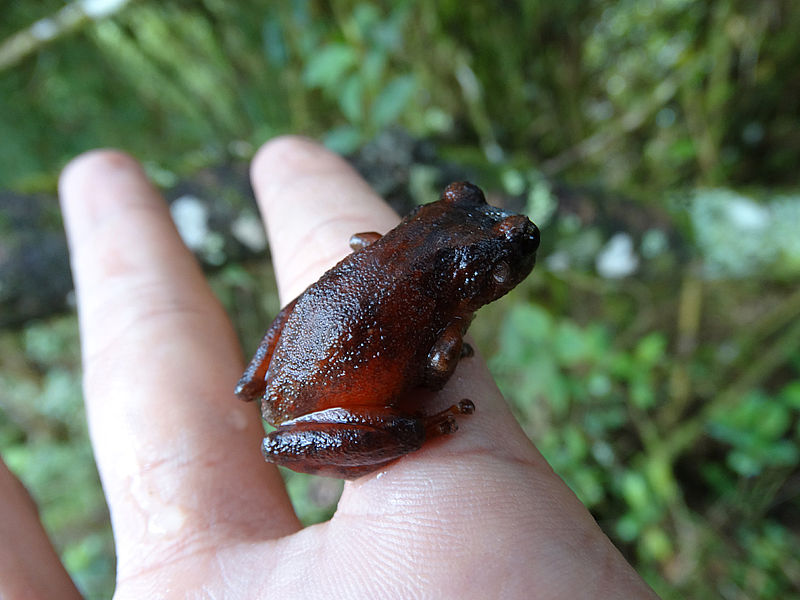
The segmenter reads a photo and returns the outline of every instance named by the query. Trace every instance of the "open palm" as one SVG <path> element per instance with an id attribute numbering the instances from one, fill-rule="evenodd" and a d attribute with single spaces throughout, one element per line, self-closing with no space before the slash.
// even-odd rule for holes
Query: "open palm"
<path id="1" fill-rule="evenodd" d="M 238 402 L 231 393 L 244 365 L 233 329 L 171 222 L 166 206 L 133 160 L 118 152 L 96 151 L 75 159 L 62 175 L 61 192 L 78 297 L 85 373 L 85 394 L 92 441 L 111 514 L 117 552 L 117 598 L 555 598 L 648 597 L 652 594 L 518 427 L 479 357 L 464 359 L 431 409 L 447 406 L 466 396 L 476 401 L 476 414 L 461 421 L 459 433 L 405 457 L 379 472 L 347 483 L 333 519 L 304 529 L 294 514 L 277 470 L 264 462 L 258 449 L 263 432 L 255 406 Z M 252 166 L 253 185 L 265 220 L 282 300 L 285 304 L 349 251 L 348 237 L 358 231 L 388 231 L 398 218 L 339 157 L 302 138 L 280 138 L 262 148 Z M 1 507 L 3 523 L 15 512 L 20 516 L 10 530 L 38 565 L 9 568 L 0 552 L 0 593 L 27 589 L 52 599 L 76 594 L 58 581 L 59 565 L 33 524 L 32 507 L 9 494 Z M 5 475 L 0 486 L 11 486 Z"/>

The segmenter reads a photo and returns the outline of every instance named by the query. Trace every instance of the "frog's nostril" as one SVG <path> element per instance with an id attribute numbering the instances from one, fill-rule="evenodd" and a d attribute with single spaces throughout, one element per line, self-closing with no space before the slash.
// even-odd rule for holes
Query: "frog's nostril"
<path id="1" fill-rule="evenodd" d="M 506 237 L 509 241 L 513 241 L 524 246 L 530 246 L 530 251 L 534 251 L 538 248 L 540 241 L 540 233 L 538 227 L 526 217 L 523 215 L 511 215 L 498 223 L 495 227 L 498 232 Z"/>
<path id="2" fill-rule="evenodd" d="M 541 234 L 539 233 L 539 229 L 534 223 L 530 223 L 531 234 L 531 238 L 536 244 L 537 249 L 541 240 Z"/>
<path id="3" fill-rule="evenodd" d="M 495 225 L 495 230 L 509 239 L 516 238 L 520 236 L 525 236 L 527 231 L 527 226 L 531 223 L 525 216 L 514 214 L 506 217 Z"/>
<path id="4" fill-rule="evenodd" d="M 528 220 L 526 230 L 526 235 L 533 245 L 533 249 L 536 250 L 540 243 L 540 232 L 537 226 L 532 222 Z"/>

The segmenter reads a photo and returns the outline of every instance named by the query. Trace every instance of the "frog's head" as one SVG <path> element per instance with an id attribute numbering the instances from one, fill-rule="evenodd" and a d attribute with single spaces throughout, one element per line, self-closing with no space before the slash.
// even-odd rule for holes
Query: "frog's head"
<path id="1" fill-rule="evenodd" d="M 454 230 L 450 238 L 455 243 L 450 246 L 450 263 L 458 294 L 469 309 L 474 310 L 501 297 L 522 281 L 533 269 L 540 236 L 537 226 L 524 215 L 511 213 L 488 204 L 480 188 L 467 182 L 458 182 L 449 185 L 442 194 L 441 202 L 451 217 L 451 226 Z"/>

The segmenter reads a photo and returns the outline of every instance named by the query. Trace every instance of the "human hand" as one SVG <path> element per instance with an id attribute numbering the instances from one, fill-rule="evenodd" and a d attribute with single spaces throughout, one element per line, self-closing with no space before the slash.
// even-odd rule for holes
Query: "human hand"
<path id="1" fill-rule="evenodd" d="M 466 396 L 476 400 L 476 413 L 460 422 L 460 433 L 406 456 L 377 473 L 346 483 L 335 515 L 327 522 L 303 529 L 293 512 L 277 469 L 263 461 L 259 449 L 263 432 L 255 407 L 238 402 L 231 393 L 244 365 L 233 329 L 172 224 L 167 207 L 130 157 L 112 151 L 96 151 L 75 159 L 62 174 L 61 197 L 70 244 L 82 335 L 85 399 L 92 442 L 110 509 L 117 554 L 117 599 L 174 597 L 279 598 L 568 598 L 655 597 L 609 541 L 586 510 L 523 434 L 478 356 L 463 362 L 436 401 L 445 407 Z M 343 160 L 305 139 L 280 137 L 263 147 L 252 164 L 253 186 L 266 223 L 280 294 L 286 304 L 348 252 L 348 236 L 357 231 L 387 231 L 398 219 Z M 7 528 L 9 522 L 38 524 L 31 504 L 11 499 L 3 489 L 11 479 L 0 477 L 0 531 L 13 533 L 17 548 L 32 548 L 22 568 L 10 569 L 7 555 L 0 552 L 0 596 L 41 572 L 61 572 L 42 532 L 31 525 Z M 64 584 L 61 597 L 75 596 Z"/>

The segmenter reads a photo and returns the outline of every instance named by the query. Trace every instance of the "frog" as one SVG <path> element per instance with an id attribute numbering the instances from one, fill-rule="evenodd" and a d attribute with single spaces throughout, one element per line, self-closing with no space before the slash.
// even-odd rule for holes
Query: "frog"
<path id="1" fill-rule="evenodd" d="M 300 472 L 353 480 L 383 468 L 436 439 L 456 432 L 458 419 L 475 411 L 475 403 L 469 398 L 428 415 L 414 399 L 433 397 L 448 382 L 460 361 L 474 354 L 464 336 L 478 308 L 505 295 L 532 272 L 541 237 L 538 227 L 526 217 L 488 204 L 481 188 L 464 180 L 447 185 L 438 200 L 417 207 L 388 233 L 362 232 L 350 237 L 351 252 L 278 312 L 234 390 L 239 399 L 259 402 L 263 420 L 276 428 L 265 435 L 260 448 L 267 461 Z"/>

